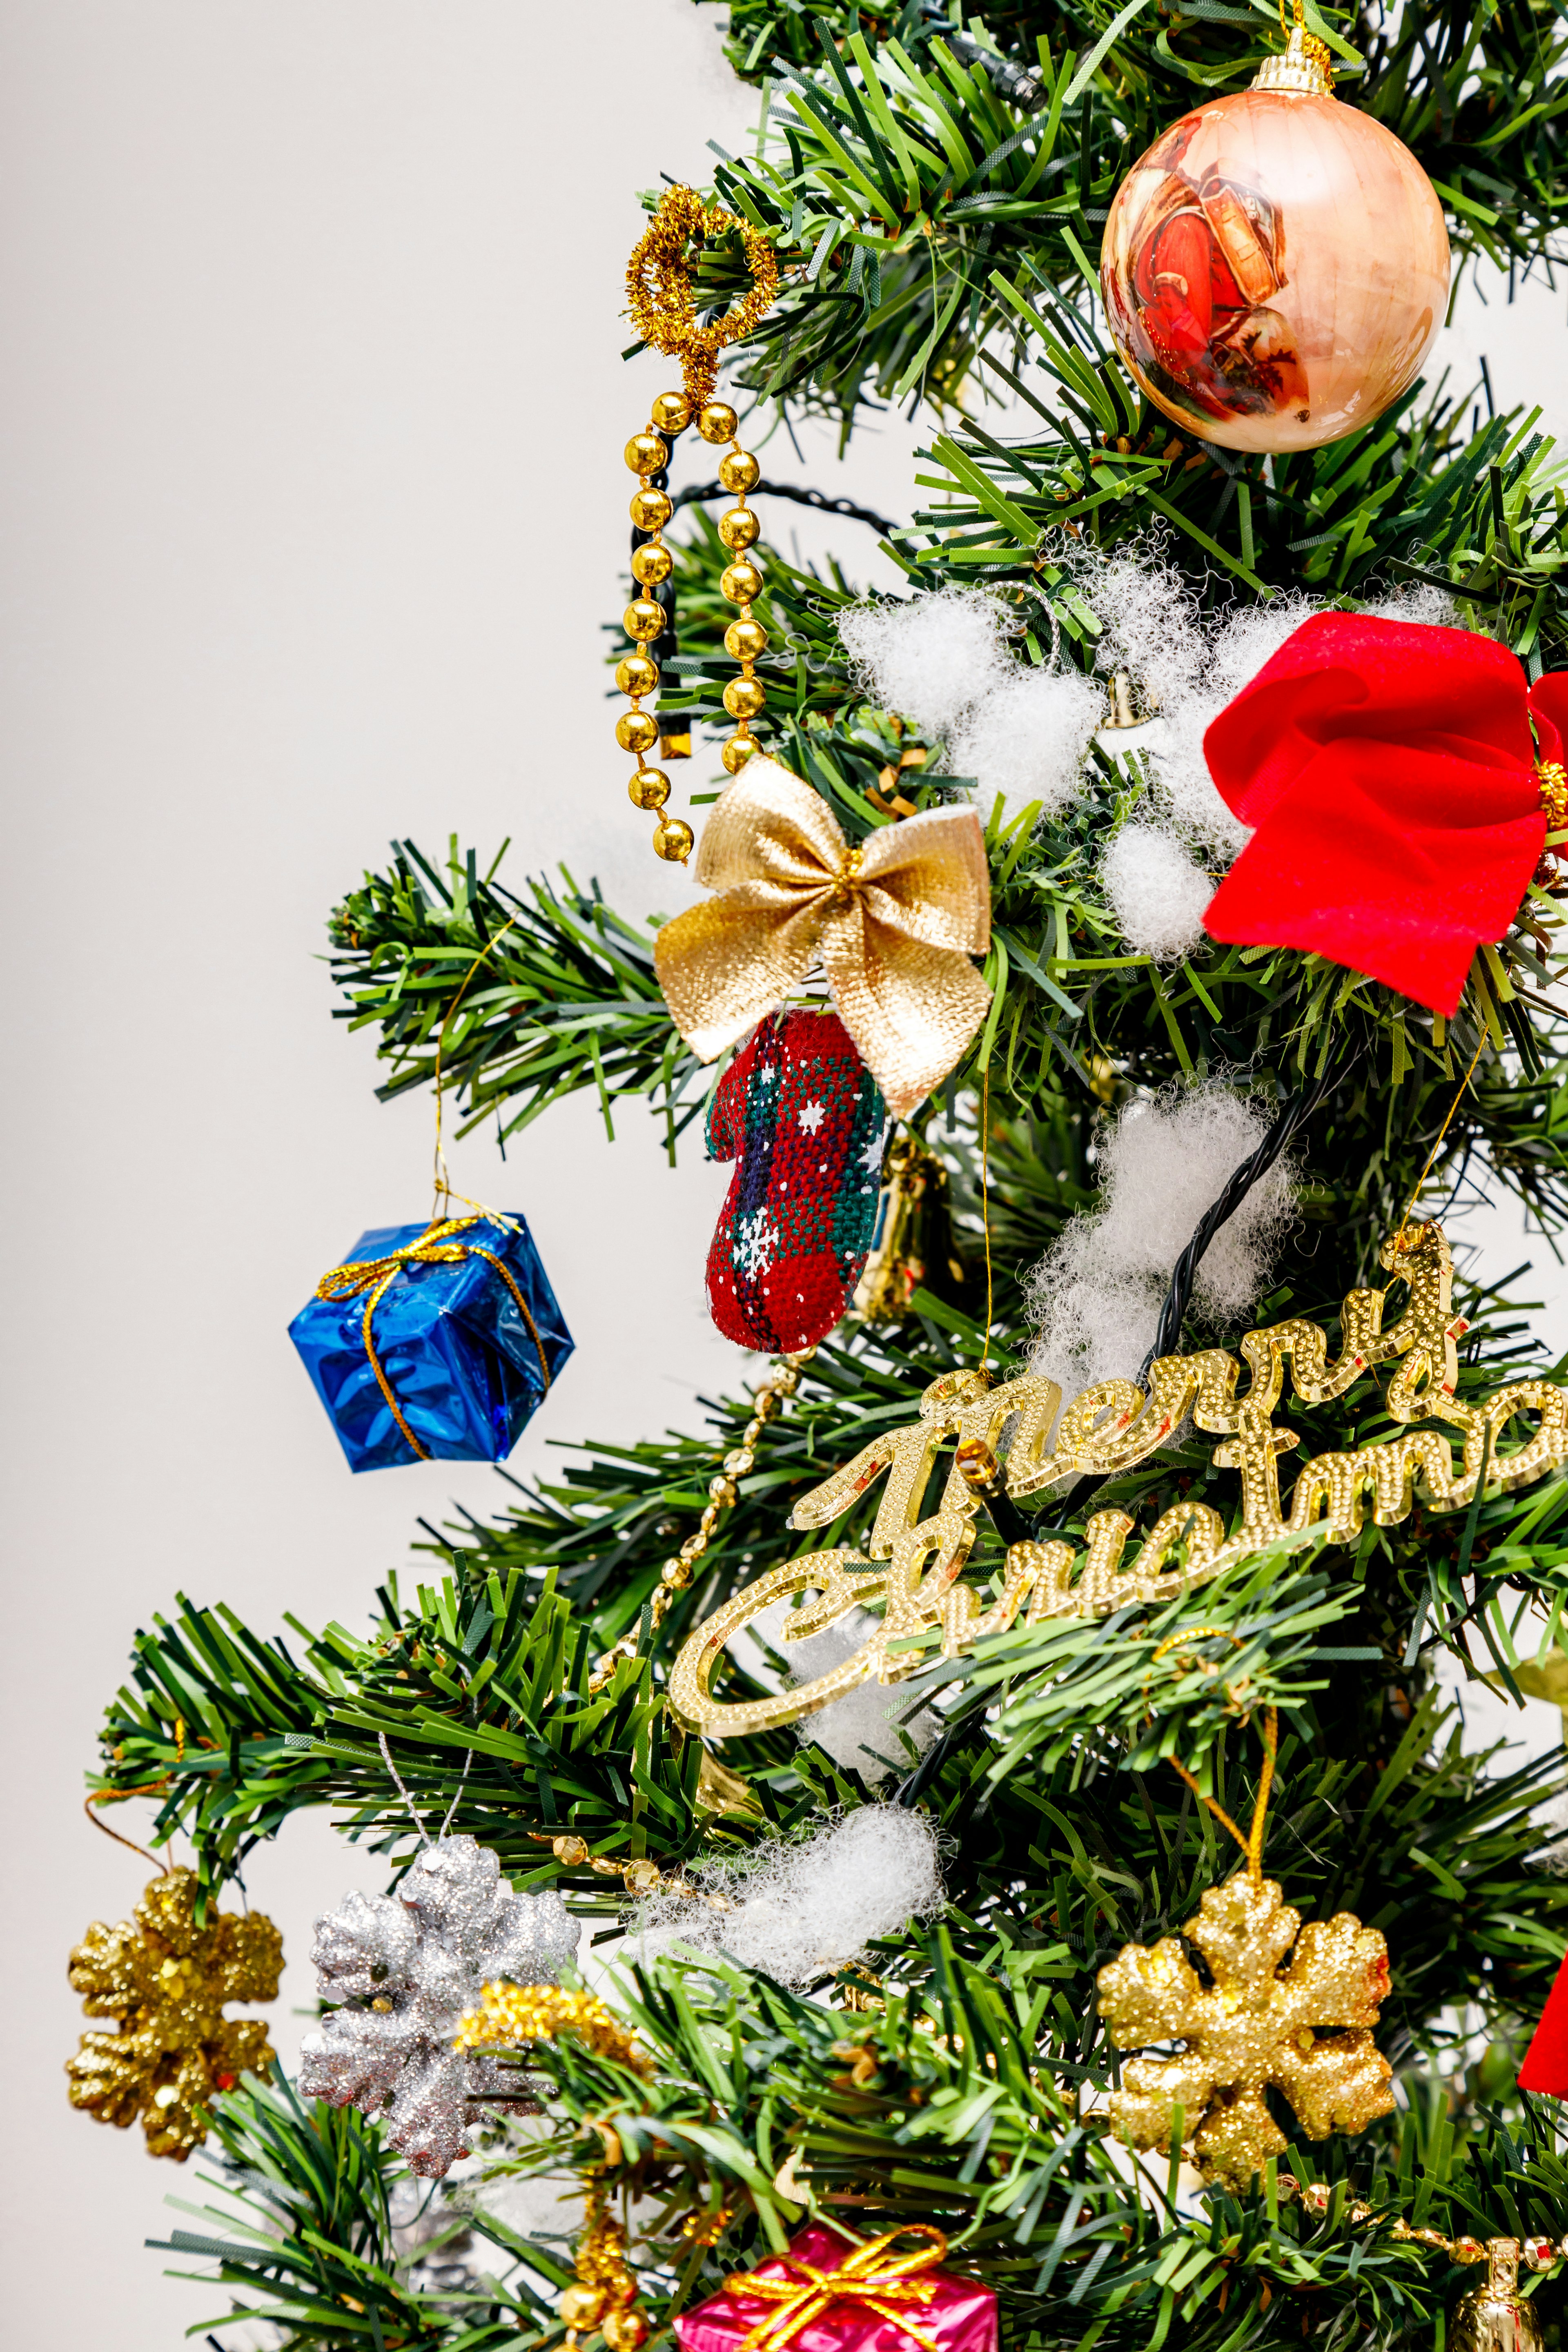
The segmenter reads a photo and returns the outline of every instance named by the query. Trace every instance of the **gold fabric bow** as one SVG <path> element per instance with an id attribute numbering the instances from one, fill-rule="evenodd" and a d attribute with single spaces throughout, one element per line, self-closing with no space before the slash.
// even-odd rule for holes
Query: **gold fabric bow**
<path id="1" fill-rule="evenodd" d="M 986 1015 L 991 994 L 969 957 L 986 953 L 990 937 L 989 884 L 983 830 L 973 808 L 933 810 L 881 829 L 853 849 L 822 796 L 775 761 L 755 754 L 718 801 L 701 835 L 696 878 L 721 895 L 677 917 L 659 930 L 654 950 L 658 974 L 677 1028 L 703 1061 L 713 1060 L 797 986 L 819 956 L 838 1013 L 895 1117 L 910 1111 L 952 1069 Z"/>
<path id="2" fill-rule="evenodd" d="M 551 1386 L 549 1365 L 535 1322 L 521 1290 L 501 1259 L 478 1243 L 461 1244 L 451 1238 L 476 1224 L 492 1221 L 481 1215 L 433 1221 L 416 1241 L 375 1260 L 349 1262 L 331 1270 L 318 1282 L 317 1297 L 334 1303 L 370 1291 L 362 1319 L 362 1339 L 374 1375 L 404 1437 L 419 1460 L 433 1458 L 408 1424 L 374 1346 L 373 1322 L 375 1308 L 400 1272 L 414 1264 L 458 1264 L 475 1254 L 486 1259 L 509 1289 L 530 1333 L 538 1354 L 544 1394 Z"/>
<path id="3" fill-rule="evenodd" d="M 910 2323 L 897 2305 L 930 2303 L 936 2292 L 936 2282 L 910 2274 L 935 2268 L 947 2252 L 944 2234 L 928 2225 L 910 2225 L 858 2245 L 839 2269 L 825 2273 L 791 2251 L 773 2258 L 802 2274 L 799 2278 L 769 2278 L 758 2271 L 738 2273 L 725 2281 L 725 2293 L 773 2302 L 780 2307 L 765 2315 L 739 2343 L 737 2352 L 776 2352 L 840 2298 L 857 2300 L 899 2327 L 923 2352 L 940 2352 L 933 2339 Z M 918 2233 L 934 2242 L 912 2253 L 888 2259 L 888 2252 L 900 2236 Z"/>

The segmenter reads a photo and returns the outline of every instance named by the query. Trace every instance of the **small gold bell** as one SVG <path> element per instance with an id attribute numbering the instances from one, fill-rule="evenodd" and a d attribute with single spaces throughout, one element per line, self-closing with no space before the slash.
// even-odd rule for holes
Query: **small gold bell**
<path id="1" fill-rule="evenodd" d="M 1540 2323 L 1531 2304 L 1518 2293 L 1519 2241 L 1502 2238 L 1489 2240 L 1486 2250 L 1488 2271 L 1484 2284 L 1462 2298 L 1456 2313 L 1451 2340 L 1455 2352 L 1542 2352 L 1542 2339 Z"/>
<path id="2" fill-rule="evenodd" d="M 1143 723 L 1138 717 L 1133 704 L 1130 677 L 1124 669 L 1118 669 L 1112 673 L 1110 682 L 1110 708 L 1099 731 L 1103 732 L 1123 731 L 1138 727 Z"/>
<path id="3" fill-rule="evenodd" d="M 748 1784 L 705 1748 L 700 1760 L 694 1802 L 698 1811 L 717 1814 L 758 1812 L 762 1805 Z"/>
<path id="4" fill-rule="evenodd" d="M 852 1302 L 852 1312 L 866 1323 L 895 1323 L 909 1315 L 915 1290 L 923 1287 L 955 1304 L 965 1279 L 965 1269 L 952 1241 L 946 1169 L 910 1135 L 903 1134 L 891 1145 L 875 1237 Z"/>

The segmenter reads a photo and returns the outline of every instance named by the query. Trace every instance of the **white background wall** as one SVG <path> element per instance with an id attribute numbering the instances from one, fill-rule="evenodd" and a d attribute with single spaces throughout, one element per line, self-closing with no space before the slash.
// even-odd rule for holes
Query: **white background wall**
<path id="1" fill-rule="evenodd" d="M 363 1622 L 374 1581 L 405 1557 L 414 1518 L 505 1499 L 490 1472 L 437 1465 L 353 1479 L 284 1334 L 288 1318 L 363 1227 L 426 1212 L 429 1105 L 376 1106 L 373 1042 L 334 1024 L 321 953 L 325 910 L 395 835 L 492 849 L 510 833 L 512 877 L 566 857 L 630 913 L 674 907 L 687 886 L 651 859 L 611 739 L 600 625 L 616 613 L 628 483 L 618 452 L 668 370 L 622 362 L 621 278 L 644 185 L 704 173 L 706 138 L 737 146 L 755 105 L 722 67 L 712 11 L 663 0 L 549 9 L 524 0 L 8 0 L 0 8 L 0 727 L 9 820 L 5 907 L 7 1025 L 5 1764 L 12 1869 L 4 1946 L 8 2339 L 19 2345 L 165 2352 L 218 2304 L 140 2250 L 199 2182 L 67 2108 L 61 2066 L 81 2026 L 64 1958 L 91 1916 L 121 1917 L 150 1874 L 82 1822 L 79 1779 L 134 1630 L 184 1590 L 273 1633 L 284 1612 Z M 640 1434 L 689 1416 L 692 1388 L 733 1381 L 743 1365 L 705 1324 L 700 1275 L 725 1172 L 691 1160 L 671 1175 L 635 1106 L 610 1150 L 586 1106 L 568 1105 L 518 1142 L 503 1172 L 479 1137 L 453 1157 L 460 1186 L 529 1215 L 578 1341 L 578 1355 L 512 1459 L 525 1475 L 547 1465 L 551 1440 Z M 250 1866 L 251 1899 L 281 1923 L 292 1961 L 274 2023 L 286 2058 L 298 2047 L 310 1916 L 375 1874 L 308 1817 Z M 1563 298 L 1538 290 L 1466 323 L 1503 396 L 1560 394 Z M 769 450 L 769 468 L 907 513 L 911 433 L 858 436 L 840 482 L 824 436 Z M 797 540 L 862 563 L 869 534 L 802 522 Z"/>

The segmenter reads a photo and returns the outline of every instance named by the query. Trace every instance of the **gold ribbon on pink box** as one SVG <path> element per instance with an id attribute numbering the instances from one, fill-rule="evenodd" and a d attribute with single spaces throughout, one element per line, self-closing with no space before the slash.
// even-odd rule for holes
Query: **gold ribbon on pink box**
<path id="1" fill-rule="evenodd" d="M 682 2352 L 997 2352 L 996 2294 L 985 2284 L 938 2268 L 946 2254 L 946 2237 L 927 2224 L 906 2224 L 871 2241 L 862 2241 L 839 2228 L 813 2223 L 793 2240 L 787 2251 L 727 2280 L 720 2293 L 672 2323 Z M 927 2241 L 915 2251 L 895 2252 L 898 2240 L 912 2238 Z"/>
<path id="2" fill-rule="evenodd" d="M 970 959 L 990 947 L 990 893 L 984 833 L 973 807 L 936 809 L 878 829 L 862 845 L 850 845 L 824 798 L 777 762 L 756 754 L 720 797 L 701 835 L 696 879 L 720 895 L 673 918 L 657 935 L 655 964 L 675 1026 L 702 1061 L 713 1060 L 799 986 L 819 958 L 839 1016 L 896 1117 L 913 1109 L 954 1067 L 987 1014 L 991 993 Z"/>

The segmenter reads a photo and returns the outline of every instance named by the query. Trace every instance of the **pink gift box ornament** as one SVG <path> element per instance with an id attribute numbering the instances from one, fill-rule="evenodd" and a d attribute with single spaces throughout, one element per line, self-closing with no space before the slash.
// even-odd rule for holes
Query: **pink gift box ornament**
<path id="1" fill-rule="evenodd" d="M 718 2294 L 673 2322 L 683 2352 L 997 2352 L 996 2294 L 990 2287 L 937 2268 L 946 2252 L 946 2239 L 934 2228 L 911 2224 L 868 2242 L 813 2224 L 794 2240 L 785 2254 L 767 2258 L 752 2271 L 735 2274 Z M 928 2242 L 912 2252 L 897 2252 L 898 2242 L 917 2236 Z"/>

